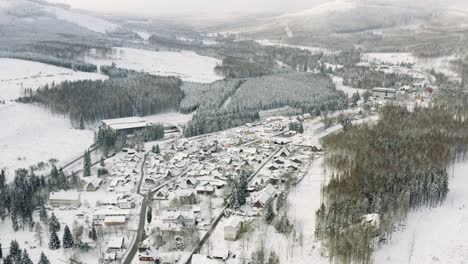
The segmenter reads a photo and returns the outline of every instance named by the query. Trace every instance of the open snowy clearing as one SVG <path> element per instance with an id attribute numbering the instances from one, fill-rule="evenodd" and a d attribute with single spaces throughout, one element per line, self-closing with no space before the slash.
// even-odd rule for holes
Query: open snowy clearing
<path id="1" fill-rule="evenodd" d="M 47 7 L 46 10 L 55 15 L 57 19 L 66 21 L 80 26 L 92 31 L 105 34 L 105 33 L 114 31 L 120 28 L 120 26 L 100 18 L 85 14 L 75 11 L 75 12 L 67 10 L 57 7 Z"/>
<path id="2" fill-rule="evenodd" d="M 185 81 L 204 83 L 210 83 L 224 78 L 215 74 L 214 70 L 215 66 L 221 63 L 221 61 L 212 57 L 202 56 L 190 51 L 173 52 L 163 51 L 153 51 L 129 48 L 114 48 L 114 55 L 110 58 L 88 58 L 87 61 L 97 65 L 110 65 L 115 62 L 117 67 L 146 72 L 154 75 L 167 76 L 176 76 Z"/>
<path id="3" fill-rule="evenodd" d="M 451 175 L 449 186 L 450 190 L 445 202 L 439 207 L 431 209 L 421 209 L 409 215 L 407 223 L 406 230 L 394 233 L 390 244 L 375 253 L 375 263 L 393 264 L 410 263 L 421 263 L 430 264 L 434 263 L 454 264 L 467 263 L 468 257 L 468 180 L 466 173 L 468 170 L 468 161 L 456 164 L 448 170 Z"/>
<path id="4" fill-rule="evenodd" d="M 68 118 L 60 116 L 55 116 L 38 106 L 28 104 L 8 103 L 5 105 L 0 105 L 0 119 L 4 125 L 1 130 L 0 135 L 0 147 L 2 151 L 0 162 L 0 168 L 7 168 L 7 177 L 11 180 L 14 176 L 14 170 L 20 168 L 26 168 L 39 162 L 43 161 L 45 162 L 52 158 L 59 159 L 59 166 L 77 157 L 87 148 L 93 143 L 94 133 L 89 130 L 77 130 L 72 128 Z"/>
<path id="5" fill-rule="evenodd" d="M 47 84 L 51 84 L 52 82 L 59 83 L 67 80 L 71 81 L 89 79 L 93 80 L 104 79 L 108 77 L 97 73 L 77 72 L 70 69 L 63 68 L 36 62 L 14 59 L 0 58 L 0 100 L 4 100 L 6 101 L 13 100 L 23 95 L 23 90 L 27 88 L 32 89 L 36 89 Z"/>
<path id="6" fill-rule="evenodd" d="M 365 93 L 366 90 L 364 89 L 354 88 L 349 86 L 343 85 L 343 78 L 341 77 L 336 76 L 332 76 L 332 80 L 335 85 L 337 90 L 340 90 L 344 92 L 350 99 L 356 92 L 359 93 L 361 95 Z"/>
<path id="7" fill-rule="evenodd" d="M 442 73 L 450 77 L 454 78 L 458 78 L 459 74 L 455 71 L 451 65 L 451 62 L 457 60 L 457 56 L 447 56 L 435 58 L 419 58 L 415 56 L 411 53 L 397 53 L 364 53 L 361 58 L 362 62 L 363 61 L 379 64 L 383 64 L 398 65 L 403 63 L 406 64 L 414 64 L 413 69 L 423 71 L 428 71 L 433 69 L 437 72 Z"/>
<path id="8" fill-rule="evenodd" d="M 264 39 L 265 40 L 256 40 L 256 42 L 262 45 L 267 46 L 275 46 L 289 48 L 293 48 L 310 51 L 310 52 L 315 54 L 318 53 L 331 54 L 336 52 L 328 49 L 317 47 L 305 46 L 288 44 Z"/>

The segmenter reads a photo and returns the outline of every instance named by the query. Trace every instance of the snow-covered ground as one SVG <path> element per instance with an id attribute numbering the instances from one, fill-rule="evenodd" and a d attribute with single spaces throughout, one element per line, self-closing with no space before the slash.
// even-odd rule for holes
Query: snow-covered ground
<path id="1" fill-rule="evenodd" d="M 267 46 L 276 46 L 280 47 L 293 48 L 310 51 L 312 53 L 319 53 L 321 52 L 325 54 L 330 54 L 336 52 L 331 50 L 323 48 L 317 47 L 305 46 L 299 45 L 295 45 L 278 42 L 265 39 L 261 40 L 256 40 L 256 42 L 262 45 Z"/>
<path id="2" fill-rule="evenodd" d="M 448 170 L 453 174 L 450 180 L 449 186 L 450 190 L 446 201 L 439 207 L 431 209 L 421 209 L 410 214 L 407 223 L 406 230 L 394 233 L 390 244 L 375 253 L 375 263 L 396 264 L 409 263 L 420 264 L 418 263 L 430 264 L 434 263 L 454 264 L 467 263 L 468 259 L 468 180 L 466 172 L 468 171 L 468 161 L 456 164 Z"/>
<path id="3" fill-rule="evenodd" d="M 361 58 L 362 61 L 375 63 L 379 64 L 383 64 L 398 65 L 402 63 L 409 64 L 414 64 L 413 69 L 421 71 L 428 71 L 433 69 L 437 72 L 443 73 L 449 77 L 456 78 L 460 76 L 451 66 L 450 62 L 457 60 L 457 56 L 448 56 L 433 58 L 419 58 L 415 56 L 411 53 L 399 52 L 394 53 L 364 53 Z"/>
<path id="4" fill-rule="evenodd" d="M 0 104 L 0 119 L 3 125 L 0 134 L 0 146 L 1 150 L 0 168 L 7 168 L 8 177 L 13 177 L 14 169 L 28 167 L 41 161 L 45 162 L 52 158 L 58 159 L 60 165 L 80 155 L 93 141 L 93 132 L 88 130 L 76 130 L 72 128 L 68 117 L 55 116 L 38 106 L 8 102 L 21 96 L 24 88 L 36 89 L 46 84 L 57 83 L 67 80 L 98 79 L 104 79 L 108 77 L 95 73 L 85 73 L 35 62 L 13 59 L 0 58 L 0 100 L 5 100 L 7 104 Z"/>
<path id="5" fill-rule="evenodd" d="M 202 56 L 190 51 L 173 52 L 163 51 L 153 51 L 129 48 L 114 48 L 115 52 L 112 58 L 88 58 L 87 61 L 97 65 L 110 65 L 115 62 L 117 67 L 146 72 L 151 74 L 165 76 L 177 76 L 186 81 L 205 83 L 210 83 L 224 78 L 215 74 L 214 70 L 215 66 L 221 63 L 221 61 L 212 57 Z"/>
<path id="6" fill-rule="evenodd" d="M 120 28 L 120 26 L 111 22 L 105 20 L 97 17 L 75 11 L 68 10 L 58 7 L 47 6 L 45 10 L 55 15 L 57 19 L 66 21 L 77 25 L 85 28 L 92 31 L 105 34 L 105 33 L 114 31 Z"/>
<path id="7" fill-rule="evenodd" d="M 67 80 L 71 81 L 76 80 L 93 79 L 91 80 L 106 79 L 106 76 L 96 73 L 77 72 L 70 69 L 63 68 L 36 62 L 14 59 L 0 58 L 0 100 L 13 100 L 23 95 L 23 89 L 29 88 L 32 89 L 36 89 L 47 84 L 51 84 L 52 82 L 59 83 Z"/>
<path id="8" fill-rule="evenodd" d="M 68 118 L 61 116 L 55 116 L 48 112 L 43 108 L 35 105 L 14 103 L 8 103 L 5 105 L 0 105 L 0 119 L 3 125 L 0 131 L 0 147 L 1 151 L 0 168 L 7 168 L 8 177 L 12 179 L 15 169 L 28 167 L 42 161 L 46 162 L 52 158 L 59 159 L 59 166 L 77 157 L 93 143 L 94 133 L 89 130 L 77 130 L 72 128 Z"/>
<path id="9" fill-rule="evenodd" d="M 335 85 L 337 90 L 340 90 L 347 94 L 350 99 L 357 91 L 361 96 L 366 90 L 364 89 L 354 88 L 349 86 L 343 85 L 343 78 L 341 77 L 336 76 L 332 76 L 332 80 Z"/>

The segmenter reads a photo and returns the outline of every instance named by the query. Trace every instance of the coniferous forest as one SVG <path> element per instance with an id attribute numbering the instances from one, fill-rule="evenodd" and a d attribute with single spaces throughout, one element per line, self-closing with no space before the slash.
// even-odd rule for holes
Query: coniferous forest
<path id="1" fill-rule="evenodd" d="M 434 207 L 443 202 L 448 192 L 448 176 L 447 167 L 458 158 L 464 158 L 468 148 L 468 124 L 464 115 L 456 115 L 442 107 L 436 107 L 425 109 L 416 109 L 413 113 L 399 106 L 387 106 L 382 110 L 379 122 L 374 125 L 351 126 L 347 131 L 338 135 L 331 136 L 325 140 L 324 145 L 328 152 L 325 158 L 325 164 L 333 173 L 329 184 L 323 187 L 323 202 L 321 208 L 317 210 L 316 235 L 327 249 L 332 262 L 345 263 L 372 263 L 372 254 L 375 249 L 389 241 L 393 232 L 400 224 L 404 224 L 409 211 L 419 207 Z"/>
<path id="2" fill-rule="evenodd" d="M 180 88 L 182 83 L 180 79 L 173 77 L 161 77 L 148 74 L 140 73 L 124 70 L 112 70 L 106 69 L 103 73 L 107 73 L 111 76 L 108 80 L 100 81 L 102 80 L 94 81 L 89 80 L 70 82 L 67 81 L 62 83 L 49 86 L 47 85 L 36 91 L 27 91 L 28 96 L 17 99 L 21 102 L 36 102 L 42 104 L 53 112 L 68 115 L 74 124 L 78 124 L 83 120 L 86 122 L 94 122 L 102 119 L 132 116 L 141 116 L 155 114 L 165 111 L 178 109 L 180 101 L 183 97 L 183 93 Z"/>

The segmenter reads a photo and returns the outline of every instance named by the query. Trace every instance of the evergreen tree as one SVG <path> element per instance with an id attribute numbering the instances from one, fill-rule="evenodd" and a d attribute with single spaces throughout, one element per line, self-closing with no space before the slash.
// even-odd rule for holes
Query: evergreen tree
<path id="1" fill-rule="evenodd" d="M 9 254 L 8 257 L 7 255 L 3 261 L 3 264 L 13 264 L 13 261 L 11 256 Z"/>
<path id="2" fill-rule="evenodd" d="M 152 208 L 153 207 L 149 206 L 147 212 L 147 222 L 150 224 L 152 221 Z"/>
<path id="3" fill-rule="evenodd" d="M 93 240 L 93 241 L 97 241 L 97 233 L 94 225 L 93 224 L 91 231 L 89 233 L 89 238 Z"/>
<path id="4" fill-rule="evenodd" d="M 84 163 L 83 172 L 83 176 L 88 177 L 86 176 L 91 176 L 91 159 L 90 155 L 89 150 L 85 150 L 84 157 Z"/>
<path id="5" fill-rule="evenodd" d="M 265 213 L 265 215 L 264 216 L 267 223 L 271 223 L 274 218 L 274 212 L 273 207 L 271 202 L 269 203 L 268 203 Z"/>
<path id="6" fill-rule="evenodd" d="M 42 251 L 41 254 L 40 259 L 38 263 L 39 264 L 50 264 L 49 260 L 48 259 L 44 253 Z"/>
<path id="7" fill-rule="evenodd" d="M 33 264 L 33 262 L 32 262 L 26 249 L 24 249 L 23 252 L 21 260 L 21 264 Z"/>
<path id="8" fill-rule="evenodd" d="M 360 100 L 360 96 L 359 92 L 357 92 L 353 94 L 351 98 L 351 100 L 352 106 L 356 106 L 358 101 Z"/>
<path id="9" fill-rule="evenodd" d="M 40 209 L 39 215 L 40 219 L 43 223 L 47 223 L 48 219 L 47 211 L 44 205 L 42 205 Z"/>
<path id="10" fill-rule="evenodd" d="M 10 244 L 10 248 L 9 255 L 10 257 L 14 258 L 21 255 L 21 253 L 18 242 L 16 240 L 12 240 Z"/>
<path id="11" fill-rule="evenodd" d="M 153 152 L 156 154 L 160 154 L 160 149 L 159 144 L 156 144 L 156 146 L 154 146 L 154 148 Z"/>
<path id="12" fill-rule="evenodd" d="M 84 130 L 85 128 L 83 115 L 80 115 L 80 119 L 79 123 L 80 121 L 79 125 L 79 129 Z"/>
<path id="13" fill-rule="evenodd" d="M 270 256 L 269 256 L 267 264 L 279 264 L 279 258 L 276 254 L 275 251 L 271 251 Z"/>
<path id="14" fill-rule="evenodd" d="M 49 246 L 49 249 L 54 250 L 59 249 L 61 246 L 60 241 L 57 235 L 56 231 L 52 231 L 52 234 L 51 234 L 48 246 Z"/>
<path id="15" fill-rule="evenodd" d="M 143 228 L 141 232 L 140 238 L 140 242 L 144 242 L 142 241 L 146 240 L 147 236 L 145 229 Z"/>
<path id="16" fill-rule="evenodd" d="M 64 230 L 63 239 L 63 248 L 70 248 L 74 246 L 74 240 L 72 235 L 68 226 L 65 226 Z"/>
<path id="17" fill-rule="evenodd" d="M 3 168 L 0 172 L 0 191 L 4 190 L 6 186 L 6 180 L 5 171 Z"/>
<path id="18" fill-rule="evenodd" d="M 49 228 L 50 232 L 59 232 L 61 227 L 59 222 L 54 213 L 52 213 L 51 216 L 49 223 Z"/>

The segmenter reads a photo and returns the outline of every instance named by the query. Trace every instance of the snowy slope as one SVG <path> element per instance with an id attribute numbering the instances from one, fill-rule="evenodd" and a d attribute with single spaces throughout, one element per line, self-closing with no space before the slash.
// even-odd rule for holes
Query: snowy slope
<path id="1" fill-rule="evenodd" d="M 72 128 L 68 118 L 61 116 L 53 116 L 43 108 L 35 105 L 12 103 L 7 103 L 7 105 L 0 105 L 0 119 L 2 123 L 2 128 L 0 132 L 0 147 L 1 151 L 0 168 L 7 168 L 8 177 L 12 179 L 14 170 L 18 168 L 26 168 L 41 161 L 47 161 L 52 158 L 59 159 L 59 165 L 78 157 L 87 148 L 93 143 L 94 133 L 90 130 L 77 130 Z"/>
<path id="2" fill-rule="evenodd" d="M 85 14 L 72 11 L 57 7 L 47 7 L 44 9 L 56 16 L 57 19 L 66 21 L 80 26 L 92 31 L 105 34 L 105 33 L 114 31 L 120 28 L 120 26 L 100 18 Z"/>
<path id="3" fill-rule="evenodd" d="M 70 69 L 63 68 L 36 62 L 14 59 L 0 58 L 0 100 L 13 100 L 23 95 L 23 89 L 29 88 L 32 89 L 36 89 L 40 87 L 53 82 L 58 83 L 65 81 L 91 79 L 89 80 L 107 79 L 107 76 L 96 73 L 77 72 Z"/>
<path id="4" fill-rule="evenodd" d="M 8 102 L 22 95 L 22 88 L 36 89 L 46 84 L 57 83 L 67 80 L 98 79 L 104 79 L 108 77 L 95 73 L 75 72 L 71 70 L 35 62 L 12 59 L 0 59 L 0 100 L 5 100 L 7 104 L 0 104 L 0 118 L 2 125 L 0 132 L 0 147 L 1 151 L 0 168 L 7 167 L 11 177 L 15 169 L 29 166 L 41 161 L 46 161 L 51 158 L 56 158 L 62 164 L 80 155 L 93 142 L 93 132 L 88 130 L 76 130 L 72 128 L 68 117 L 55 116 L 38 106 Z"/>
<path id="5" fill-rule="evenodd" d="M 159 51 L 160 52 L 137 49 L 127 48 L 115 48 L 114 56 L 111 58 L 100 59 L 92 58 L 87 59 L 88 62 L 98 65 L 110 65 L 114 62 L 119 68 L 125 68 L 137 71 L 143 71 L 151 74 L 165 76 L 177 76 L 186 81 L 205 83 L 210 83 L 223 78 L 215 74 L 214 69 L 216 65 L 222 62 L 217 59 L 199 55 L 190 51 L 175 52 Z"/>
<path id="6" fill-rule="evenodd" d="M 65 21 L 79 26 L 94 32 L 105 34 L 105 33 L 114 31 L 120 28 L 120 26 L 99 17 L 80 11 L 70 9 L 65 6 L 43 3 L 38 1 L 18 0 L 0 0 L 0 11 L 6 11 L 7 14 L 15 15 L 21 18 L 27 18 L 32 21 L 35 19 L 42 17 L 54 18 L 58 20 Z"/>

